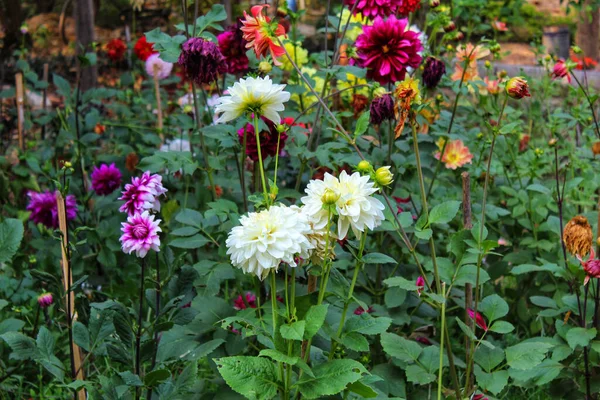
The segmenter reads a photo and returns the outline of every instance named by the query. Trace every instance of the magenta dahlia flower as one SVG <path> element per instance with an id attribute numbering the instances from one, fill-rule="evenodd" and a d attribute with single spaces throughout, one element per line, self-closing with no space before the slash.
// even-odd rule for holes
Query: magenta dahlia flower
<path id="1" fill-rule="evenodd" d="M 354 9 L 354 15 L 359 13 L 370 20 L 372 20 L 378 17 L 386 17 L 393 14 L 396 14 L 403 0 L 346 0 L 345 2 L 351 10 Z"/>
<path id="2" fill-rule="evenodd" d="M 237 25 L 232 25 L 225 29 L 226 30 L 217 36 L 219 49 L 225 58 L 227 66 L 227 72 L 231 74 L 246 73 L 249 68 L 249 60 L 246 54 L 246 41 L 243 37 L 243 33 L 240 29 L 242 25 L 239 21 Z"/>
<path id="3" fill-rule="evenodd" d="M 51 293 L 47 292 L 40 294 L 37 299 L 38 303 L 41 308 L 46 308 L 53 304 L 53 297 Z"/>
<path id="4" fill-rule="evenodd" d="M 113 162 L 111 165 L 103 164 L 98 169 L 95 165 L 91 174 L 92 188 L 97 194 L 103 196 L 111 194 L 114 191 L 121 186 L 121 180 L 122 176 L 120 171 Z"/>
<path id="5" fill-rule="evenodd" d="M 403 80 L 408 67 L 417 68 L 422 60 L 420 53 L 423 47 L 419 37 L 419 33 L 408 29 L 408 19 L 398 19 L 393 15 L 385 20 L 380 17 L 376 17 L 372 26 L 364 26 L 362 34 L 357 37 L 356 44 L 359 65 L 368 69 L 367 78 L 375 80 L 383 85 Z"/>
<path id="6" fill-rule="evenodd" d="M 119 200 L 123 200 L 126 202 L 118 210 L 126 213 L 130 216 L 140 213 L 146 210 L 160 211 L 160 202 L 157 198 L 168 191 L 162 186 L 162 177 L 157 174 L 151 175 L 148 170 L 140 177 L 134 177 L 131 184 L 126 184 L 123 192 Z"/>
<path id="7" fill-rule="evenodd" d="M 179 57 L 178 62 L 183 68 L 188 78 L 200 85 L 211 83 L 217 79 L 219 74 L 227 72 L 227 66 L 224 57 L 216 44 L 201 38 L 194 37 L 187 40 L 182 46 L 182 51 Z"/>
<path id="8" fill-rule="evenodd" d="M 241 294 L 234 300 L 234 307 L 232 307 L 236 310 L 243 310 L 249 308 L 247 307 L 253 308 L 257 308 L 257 301 L 256 295 L 248 291 L 245 295 L 245 301 Z"/>
<path id="9" fill-rule="evenodd" d="M 135 251 L 137 257 L 144 258 L 150 249 L 160 252 L 160 239 L 157 233 L 162 231 L 159 226 L 160 220 L 154 220 L 155 216 L 148 213 L 148 210 L 142 213 L 129 216 L 127 222 L 123 222 L 121 231 L 124 232 L 120 238 L 123 252 L 130 254 Z"/>
<path id="10" fill-rule="evenodd" d="M 58 211 L 56 197 L 56 191 L 54 192 L 47 191 L 42 193 L 38 193 L 30 190 L 27 194 L 30 199 L 26 209 L 31 212 L 29 219 L 37 224 L 40 223 L 49 228 L 57 229 L 59 227 L 58 216 Z M 77 205 L 75 197 L 72 195 L 67 195 L 66 200 L 66 208 L 67 220 L 74 220 L 77 214 Z"/>
<path id="11" fill-rule="evenodd" d="M 279 135 L 276 125 L 268 119 L 261 117 L 264 122 L 268 126 L 269 130 L 264 130 L 260 132 L 261 153 L 263 160 L 267 157 L 274 157 L 277 153 L 277 149 L 278 135 L 279 137 L 279 146 L 280 154 L 283 150 L 287 139 L 287 133 L 283 132 Z M 252 124 L 248 123 L 245 127 L 240 128 L 238 131 L 239 142 L 243 145 L 244 129 L 246 129 L 246 155 L 253 161 L 258 161 L 258 149 L 254 127 Z M 284 124 L 286 120 L 282 120 L 282 124 Z"/>

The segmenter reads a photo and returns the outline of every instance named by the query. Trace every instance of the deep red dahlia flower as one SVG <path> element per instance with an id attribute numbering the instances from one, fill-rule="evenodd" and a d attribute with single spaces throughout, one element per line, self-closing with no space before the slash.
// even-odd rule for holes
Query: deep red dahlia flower
<path id="1" fill-rule="evenodd" d="M 138 40 L 134 46 L 133 50 L 136 55 L 140 60 L 145 62 L 149 56 L 157 52 L 153 48 L 153 43 L 147 42 L 146 36 L 141 36 Z"/>
<path id="2" fill-rule="evenodd" d="M 399 15 L 400 14 L 404 16 L 408 16 L 411 13 L 415 12 L 417 10 L 421 7 L 421 0 L 402 0 L 400 5 L 398 8 Z"/>
<path id="3" fill-rule="evenodd" d="M 376 17 L 372 26 L 365 26 L 362 34 L 357 37 L 356 46 L 360 65 L 368 69 L 367 78 L 375 80 L 383 85 L 403 80 L 408 67 L 417 68 L 423 59 L 419 53 L 423 48 L 419 38 L 419 33 L 408 30 L 408 19 L 397 19 L 393 15 L 384 20 L 380 17 Z"/>
<path id="4" fill-rule="evenodd" d="M 118 62 L 122 59 L 124 55 L 126 50 L 126 46 L 124 42 L 120 39 L 116 38 L 117 39 L 113 39 L 107 43 L 106 48 L 108 57 L 114 62 Z"/>
<path id="5" fill-rule="evenodd" d="M 215 43 L 206 40 L 202 38 L 189 38 L 182 46 L 182 50 L 177 63 L 184 68 L 186 75 L 189 79 L 193 80 L 199 85 L 211 83 L 218 78 L 218 75 L 226 72 L 227 68 L 224 57 Z"/>

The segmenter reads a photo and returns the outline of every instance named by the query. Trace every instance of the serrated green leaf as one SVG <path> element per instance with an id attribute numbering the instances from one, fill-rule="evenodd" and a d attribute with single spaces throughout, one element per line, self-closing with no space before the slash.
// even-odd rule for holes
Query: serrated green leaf
<path id="1" fill-rule="evenodd" d="M 314 377 L 303 376 L 296 384 L 303 397 L 310 400 L 334 395 L 344 390 L 348 384 L 358 381 L 362 376 L 362 374 L 368 373 L 364 366 L 355 360 L 347 359 L 340 359 L 338 360 L 332 360 L 317 366 L 313 368 Z"/>
<path id="2" fill-rule="evenodd" d="M 275 365 L 271 360 L 260 357 L 237 356 L 217 359 L 214 360 L 217 366 L 219 372 L 227 384 L 235 391 L 249 398 L 262 400 L 271 399 L 277 394 L 278 386 L 278 379 Z"/>
<path id="3" fill-rule="evenodd" d="M 9 262 L 16 253 L 22 240 L 24 232 L 23 224 L 19 219 L 7 218 L 0 225 L 0 263 L 4 263 Z"/>
<path id="4" fill-rule="evenodd" d="M 447 201 L 436 206 L 432 208 L 429 214 L 429 224 L 445 224 L 451 221 L 457 214 L 461 204 L 461 202 L 452 200 L 453 201 Z"/>
<path id="5" fill-rule="evenodd" d="M 397 358 L 405 362 L 412 362 L 418 360 L 422 350 L 421 346 L 417 343 L 406 339 L 395 334 L 389 333 L 383 333 L 381 336 L 381 344 L 385 352 L 392 357 Z"/>

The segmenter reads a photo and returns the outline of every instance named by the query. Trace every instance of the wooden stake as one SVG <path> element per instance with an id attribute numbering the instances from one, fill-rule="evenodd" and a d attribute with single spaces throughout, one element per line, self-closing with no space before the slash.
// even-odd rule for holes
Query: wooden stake
<path id="1" fill-rule="evenodd" d="M 161 99 L 159 83 L 158 75 L 159 71 L 159 67 L 156 63 L 153 66 L 153 73 L 155 89 L 155 92 L 157 103 L 158 122 L 157 127 L 161 132 L 163 127 L 163 122 L 161 106 Z"/>
<path id="2" fill-rule="evenodd" d="M 77 320 L 77 314 L 75 311 L 75 300 L 72 292 L 68 292 L 73 283 L 71 271 L 69 267 L 69 259 L 66 251 L 68 247 L 68 238 L 67 219 L 64 199 L 60 192 L 57 192 L 56 196 L 59 224 L 59 228 L 62 233 L 61 251 L 62 257 L 62 276 L 64 289 L 67 294 L 66 307 L 71 313 L 70 317 L 71 325 Z M 73 379 L 84 380 L 83 370 L 81 367 L 82 363 L 81 351 L 78 345 L 72 343 L 73 349 L 74 366 L 76 373 Z M 77 393 L 78 400 L 86 400 L 86 394 L 84 389 L 80 389 Z"/>
<path id="3" fill-rule="evenodd" d="M 18 137 L 19 147 L 22 152 L 24 149 L 24 135 L 25 137 L 24 126 L 25 117 L 24 108 L 24 94 L 23 75 L 20 71 L 15 75 L 16 87 L 16 101 L 17 105 L 18 127 Z"/>
<path id="4" fill-rule="evenodd" d="M 46 86 L 43 90 L 43 102 L 42 106 L 44 111 L 48 110 L 47 109 L 47 89 L 49 70 L 49 64 L 45 63 L 43 67 L 43 80 L 46 84 Z M 43 141 L 45 139 L 46 131 L 46 124 L 44 123 L 42 127 L 41 137 Z"/>

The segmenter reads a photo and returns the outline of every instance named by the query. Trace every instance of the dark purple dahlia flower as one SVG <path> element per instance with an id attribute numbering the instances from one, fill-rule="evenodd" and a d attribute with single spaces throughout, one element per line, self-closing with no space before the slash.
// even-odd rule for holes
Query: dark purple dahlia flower
<path id="1" fill-rule="evenodd" d="M 200 85 L 210 83 L 217 79 L 218 75 L 227 71 L 227 65 L 224 57 L 216 44 L 201 38 L 189 38 L 182 46 L 182 52 L 179 57 L 178 62 L 183 68 L 188 78 Z"/>

